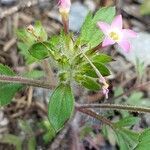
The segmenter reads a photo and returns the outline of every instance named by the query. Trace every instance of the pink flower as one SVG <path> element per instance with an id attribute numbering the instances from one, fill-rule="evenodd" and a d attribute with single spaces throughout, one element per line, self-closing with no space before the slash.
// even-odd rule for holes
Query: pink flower
<path id="1" fill-rule="evenodd" d="M 112 45 L 116 43 L 126 52 L 129 52 L 130 48 L 131 47 L 129 42 L 128 39 L 128 38 L 132 38 L 136 37 L 137 34 L 133 31 L 129 29 L 122 29 L 123 26 L 122 21 L 122 15 L 119 15 L 115 17 L 110 26 L 109 24 L 108 24 L 104 22 L 99 22 L 97 23 L 98 27 L 102 30 L 105 36 L 104 40 L 102 44 L 103 47 L 110 45 Z"/>
<path id="2" fill-rule="evenodd" d="M 71 1 L 69 0 L 59 0 L 59 9 L 60 13 L 69 13 L 71 5 Z"/>

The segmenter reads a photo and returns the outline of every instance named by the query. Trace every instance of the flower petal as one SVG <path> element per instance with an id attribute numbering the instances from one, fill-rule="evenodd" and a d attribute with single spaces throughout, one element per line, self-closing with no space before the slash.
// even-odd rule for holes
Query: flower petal
<path id="1" fill-rule="evenodd" d="M 129 52 L 131 47 L 129 42 L 125 40 L 123 40 L 119 42 L 118 44 L 127 54 Z"/>
<path id="2" fill-rule="evenodd" d="M 137 33 L 132 30 L 128 29 L 123 29 L 122 32 L 123 32 L 123 36 L 126 38 L 131 38 L 129 37 L 134 38 L 137 36 Z"/>
<path id="3" fill-rule="evenodd" d="M 114 28 L 122 29 L 122 15 L 117 15 L 119 16 L 116 16 L 112 22 L 111 27 Z"/>
<path id="4" fill-rule="evenodd" d="M 109 28 L 110 30 L 110 25 L 104 22 L 98 22 L 97 24 L 98 26 L 102 31 L 105 35 L 107 35 Z"/>
<path id="5" fill-rule="evenodd" d="M 112 45 L 116 42 L 110 39 L 111 38 L 106 37 L 103 42 L 102 45 L 104 47 L 110 45 Z"/>

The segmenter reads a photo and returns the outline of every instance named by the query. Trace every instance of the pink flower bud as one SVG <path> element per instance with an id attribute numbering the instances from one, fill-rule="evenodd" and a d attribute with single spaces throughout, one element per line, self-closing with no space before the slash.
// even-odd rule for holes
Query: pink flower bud
<path id="1" fill-rule="evenodd" d="M 59 9 L 60 13 L 65 14 L 69 13 L 71 5 L 71 1 L 69 0 L 59 0 Z"/>

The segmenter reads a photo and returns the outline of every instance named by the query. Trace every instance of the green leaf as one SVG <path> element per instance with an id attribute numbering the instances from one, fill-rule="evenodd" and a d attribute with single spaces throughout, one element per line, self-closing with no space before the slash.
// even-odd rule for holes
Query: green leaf
<path id="1" fill-rule="evenodd" d="M 142 15 L 149 15 L 150 13 L 150 1 L 148 0 L 144 0 L 143 4 L 141 6 L 140 11 Z"/>
<path id="2" fill-rule="evenodd" d="M 51 44 L 47 42 L 42 42 L 44 43 L 38 42 L 40 43 L 36 43 L 31 46 L 29 50 L 30 54 L 34 57 L 41 60 L 42 59 L 43 59 L 49 56 L 51 52 L 52 48 L 52 45 Z"/>
<path id="3" fill-rule="evenodd" d="M 6 134 L 2 137 L 1 142 L 4 143 L 11 144 L 15 146 L 16 148 L 16 150 L 22 150 L 22 142 L 21 138 L 11 134 Z"/>
<path id="4" fill-rule="evenodd" d="M 26 46 L 28 45 L 22 42 L 18 42 L 17 44 L 19 51 L 20 49 L 20 54 L 24 56 L 26 63 L 27 64 L 33 64 L 31 63 L 35 62 L 39 60 L 37 59 L 30 54 L 28 50 L 29 50 L 29 46 Z"/>
<path id="5" fill-rule="evenodd" d="M 51 96 L 50 99 L 48 109 L 48 116 L 50 123 L 56 132 L 58 132 L 64 125 L 71 116 L 73 112 L 74 108 L 74 98 L 71 89 L 70 85 L 66 84 L 60 84 L 55 90 Z"/>
<path id="6" fill-rule="evenodd" d="M 35 136 L 34 138 L 33 136 L 29 138 L 28 141 L 27 145 L 28 149 L 29 150 L 36 150 L 36 141 Z"/>
<path id="7" fill-rule="evenodd" d="M 36 78 L 37 79 L 45 76 L 45 73 L 43 71 L 37 70 L 33 70 L 29 72 L 28 72 L 22 75 L 28 78 L 34 78 L 32 79 Z"/>
<path id="8" fill-rule="evenodd" d="M 14 84 L 4 83 L 0 83 L 0 107 L 6 105 L 10 103 L 17 91 L 18 92 L 22 87 L 23 89 L 23 85 L 19 84 Z"/>
<path id="9" fill-rule="evenodd" d="M 138 106 L 150 106 L 150 103 L 149 98 L 145 99 L 147 98 L 143 98 L 143 93 L 141 92 L 133 92 L 127 100 L 126 103 L 130 105 L 135 105 L 136 104 Z"/>
<path id="10" fill-rule="evenodd" d="M 24 43 L 25 45 L 29 47 L 36 42 L 36 38 L 32 35 L 25 29 L 18 29 L 16 32 L 18 39 Z"/>
<path id="11" fill-rule="evenodd" d="M 48 37 L 47 34 L 47 33 L 43 27 L 40 21 L 37 21 L 35 24 L 34 28 L 35 34 L 36 36 L 40 37 L 40 41 L 46 41 Z"/>
<path id="12" fill-rule="evenodd" d="M 139 134 L 137 133 L 124 128 L 118 128 L 115 132 L 117 136 L 117 140 L 120 147 L 120 150 L 133 150 L 134 147 L 135 149 L 136 144 L 137 146 Z"/>
<path id="13" fill-rule="evenodd" d="M 111 23 L 112 19 L 113 20 L 115 13 L 115 8 L 113 7 L 103 7 L 105 8 L 101 8 L 98 12 L 97 10 L 97 13 L 93 16 L 90 12 L 86 18 L 81 30 L 81 33 L 79 37 L 80 44 L 86 44 L 88 43 L 91 47 L 91 48 L 96 46 L 103 41 L 103 34 L 97 26 L 97 22 L 100 21 L 106 22 L 107 23 Z"/>
<path id="14" fill-rule="evenodd" d="M 100 88 L 100 84 L 97 83 L 96 80 L 95 80 L 92 78 L 85 75 L 81 76 L 82 75 L 77 75 L 75 78 L 76 81 L 81 85 L 90 90 L 97 91 L 95 90 L 100 90 L 101 86 Z"/>
<path id="15" fill-rule="evenodd" d="M 131 131 L 131 130 L 121 127 L 117 127 L 113 128 L 113 130 L 108 126 L 104 126 L 102 131 L 103 131 L 104 134 L 107 139 L 109 139 L 110 143 L 113 143 L 111 144 L 116 145 L 116 141 L 118 143 L 119 149 L 120 150 L 132 150 L 136 147 L 137 143 L 138 145 L 139 133 Z"/>
<path id="16" fill-rule="evenodd" d="M 16 92 L 20 90 L 23 86 L 24 85 L 18 84 L 2 83 L 0 83 L 0 107 L 6 105 L 10 103 Z M 14 76 L 15 74 L 9 67 L 4 65 L 0 64 L 0 74 L 3 75 Z"/>
<path id="17" fill-rule="evenodd" d="M 56 135 L 56 133 L 49 121 L 46 119 L 47 120 L 42 120 L 44 121 L 40 122 L 39 126 L 40 124 L 40 129 L 41 127 L 44 131 L 43 139 L 46 144 L 48 144 Z"/>
<path id="18" fill-rule="evenodd" d="M 105 54 L 97 54 L 99 55 L 95 55 L 92 59 L 93 63 L 94 62 L 107 63 L 111 61 L 112 61 L 112 57 Z"/>
<path id="19" fill-rule="evenodd" d="M 139 138 L 139 142 L 137 146 L 136 146 L 134 150 L 149 150 L 150 146 L 150 128 L 149 128 L 145 130 L 140 134 Z"/>
<path id="20" fill-rule="evenodd" d="M 0 65 L 0 74 L 3 75 L 7 75 L 14 76 L 15 74 L 8 66 L 1 64 Z"/>
<path id="21" fill-rule="evenodd" d="M 88 63 L 86 64 L 81 66 L 82 69 L 84 74 L 91 77 L 96 78 L 98 78 L 96 73 L 92 66 Z M 103 64 L 99 62 L 100 63 L 94 62 L 93 63 L 95 66 L 100 72 L 103 76 L 106 76 L 110 75 L 110 72 L 108 68 Z"/>
<path id="22" fill-rule="evenodd" d="M 33 130 L 32 129 L 30 125 L 27 121 L 19 120 L 19 125 L 22 131 L 24 131 L 26 135 L 27 144 L 28 150 L 35 150 L 36 148 L 36 141 Z"/>
<path id="23" fill-rule="evenodd" d="M 37 36 L 39 40 L 40 39 L 41 42 L 43 42 L 47 40 L 47 34 L 40 22 L 39 21 L 35 23 L 34 28 L 34 33 L 36 36 L 36 37 L 32 34 L 27 31 L 27 29 L 20 29 L 16 31 L 18 39 L 19 37 L 20 42 L 17 43 L 19 44 L 17 44 L 21 54 L 24 56 L 27 64 L 30 64 L 39 60 L 37 59 L 30 54 L 29 51 L 28 51 L 31 46 L 37 42 L 37 38 L 36 38 Z"/>
<path id="24" fill-rule="evenodd" d="M 129 126 L 129 127 L 135 124 L 139 121 L 139 118 L 137 117 L 127 116 L 129 117 L 126 117 L 122 119 L 115 123 L 115 126 L 118 127 L 124 127 Z"/>

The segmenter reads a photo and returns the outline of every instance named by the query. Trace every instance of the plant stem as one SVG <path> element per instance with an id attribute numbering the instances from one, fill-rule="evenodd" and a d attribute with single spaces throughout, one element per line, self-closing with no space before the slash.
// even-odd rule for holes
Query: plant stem
<path id="1" fill-rule="evenodd" d="M 89 116 L 90 116 L 98 120 L 99 120 L 113 128 L 114 128 L 114 124 L 108 119 L 104 117 L 103 116 L 96 113 L 90 109 L 82 108 L 80 106 L 76 106 L 76 110 L 83 113 L 88 115 Z"/>
<path id="2" fill-rule="evenodd" d="M 85 53 L 81 51 L 83 55 L 87 60 L 93 68 L 94 69 L 96 73 L 99 78 L 103 78 L 103 77 L 99 71 L 91 61 L 86 55 Z"/>
<path id="3" fill-rule="evenodd" d="M 56 85 L 56 79 L 55 79 L 53 71 L 49 63 L 48 59 L 44 59 L 46 60 L 43 60 L 43 66 L 46 73 L 48 82 L 51 84 Z"/>
<path id="4" fill-rule="evenodd" d="M 67 35 L 68 33 L 68 21 L 67 17 L 62 16 L 62 21 L 64 29 L 64 31 Z"/>
<path id="5" fill-rule="evenodd" d="M 125 110 L 133 112 L 148 113 L 150 113 L 150 108 L 142 107 L 132 106 L 126 105 L 112 104 L 78 104 L 77 107 L 81 109 L 90 108 L 101 108 L 108 109 L 121 110 Z"/>
<path id="6" fill-rule="evenodd" d="M 91 54 L 95 52 L 101 48 L 102 48 L 102 43 L 101 43 L 95 47 L 91 49 Z"/>
<path id="7" fill-rule="evenodd" d="M 0 82 L 7 83 L 12 83 L 23 84 L 29 86 L 39 87 L 49 89 L 51 89 L 55 87 L 54 85 L 51 85 L 44 81 L 31 79 L 26 78 L 17 76 L 12 76 L 14 77 L 10 76 L 0 75 Z"/>

